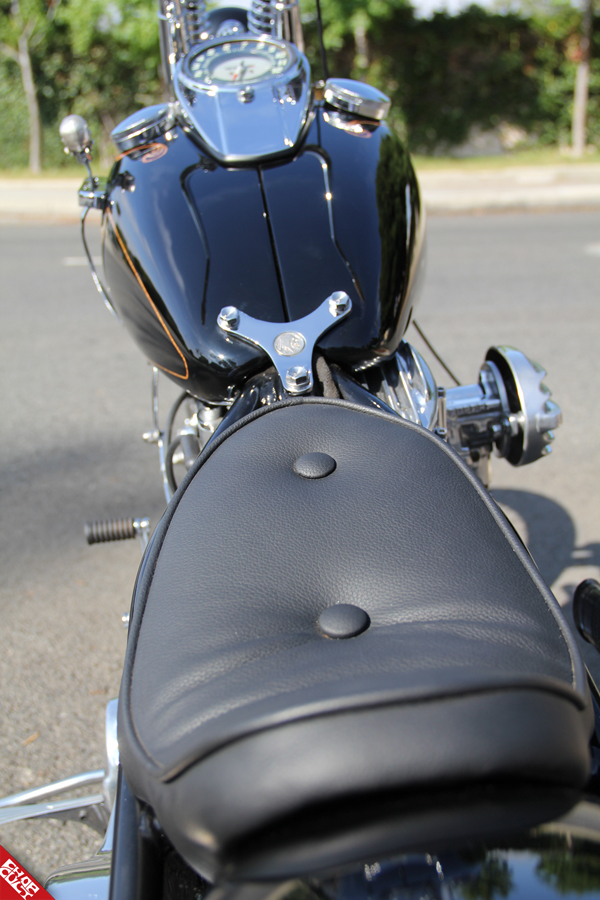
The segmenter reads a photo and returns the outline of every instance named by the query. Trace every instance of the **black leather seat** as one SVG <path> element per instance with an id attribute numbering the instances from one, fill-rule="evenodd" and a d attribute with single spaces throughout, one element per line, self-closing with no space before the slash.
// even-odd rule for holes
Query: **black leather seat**
<path id="1" fill-rule="evenodd" d="M 178 851 L 200 872 L 211 877 L 244 840 L 313 809 L 348 808 L 353 798 L 402 796 L 475 784 L 581 786 L 588 777 L 592 719 L 583 663 L 558 605 L 500 510 L 447 444 L 416 425 L 342 402 L 312 399 L 281 404 L 253 413 L 211 445 L 194 465 L 158 527 L 138 579 L 119 706 L 119 741 L 124 774 L 135 793 L 151 805 Z M 346 603 L 366 611 L 371 625 L 355 638 L 337 640 L 324 635 L 317 622 L 323 610 Z M 319 479 L 300 476 L 293 467 L 300 457 L 318 451 L 335 459 L 335 471 Z"/>

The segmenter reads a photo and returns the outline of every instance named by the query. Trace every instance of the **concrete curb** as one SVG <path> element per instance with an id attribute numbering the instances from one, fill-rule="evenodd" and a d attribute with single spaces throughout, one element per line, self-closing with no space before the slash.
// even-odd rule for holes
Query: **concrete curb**
<path id="1" fill-rule="evenodd" d="M 0 221 L 77 221 L 80 216 L 80 209 L 78 205 L 77 192 L 84 177 L 42 178 L 0 178 Z"/>
<path id="2" fill-rule="evenodd" d="M 518 210 L 553 210 L 583 208 L 600 208 L 600 163 L 572 165 L 524 166 L 478 169 L 423 169 L 418 172 L 424 202 L 430 214 L 468 213 Z M 84 178 L 43 178 L 0 178 L 0 221 L 28 222 L 41 221 L 77 221 L 81 215 L 77 200 L 77 191 Z"/>

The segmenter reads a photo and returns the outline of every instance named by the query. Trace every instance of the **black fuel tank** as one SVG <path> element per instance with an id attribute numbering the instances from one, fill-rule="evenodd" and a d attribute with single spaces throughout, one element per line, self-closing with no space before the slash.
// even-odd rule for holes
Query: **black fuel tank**
<path id="1" fill-rule="evenodd" d="M 284 314 L 257 169 L 226 170 L 205 157 L 179 127 L 165 139 L 120 156 L 110 176 L 109 206 L 104 220 L 103 262 L 112 300 L 116 310 L 148 358 L 189 391 L 211 402 L 223 401 L 234 387 L 268 363 L 263 353 L 226 337 L 216 324 L 221 307 L 232 304 L 253 315 L 272 321 L 283 320 Z"/>
<path id="2" fill-rule="evenodd" d="M 130 332 L 149 359 L 189 392 L 216 404 L 232 396 L 249 376 L 271 364 L 261 351 L 223 334 L 216 324 L 222 306 L 233 305 L 258 319 L 286 322 L 306 316 L 335 290 L 345 290 L 353 299 L 353 313 L 319 343 L 328 356 L 343 365 L 356 366 L 395 352 L 408 323 L 412 306 L 410 287 L 420 254 L 421 232 L 420 203 L 416 181 L 406 150 L 385 125 L 335 117 L 318 106 L 300 152 L 278 164 L 226 168 L 209 159 L 179 126 L 152 143 L 119 156 L 109 178 L 109 203 L 104 219 L 103 260 L 112 302 Z"/>
<path id="3" fill-rule="evenodd" d="M 339 364 L 354 366 L 371 362 L 395 352 L 409 323 L 415 297 L 411 292 L 421 255 L 424 233 L 418 185 L 409 157 L 399 138 L 385 125 L 320 108 L 302 152 L 290 163 L 260 167 L 265 197 L 280 269 L 287 311 L 291 321 L 307 315 L 334 290 L 345 290 L 353 299 L 352 314 L 322 338 L 318 346 Z"/>

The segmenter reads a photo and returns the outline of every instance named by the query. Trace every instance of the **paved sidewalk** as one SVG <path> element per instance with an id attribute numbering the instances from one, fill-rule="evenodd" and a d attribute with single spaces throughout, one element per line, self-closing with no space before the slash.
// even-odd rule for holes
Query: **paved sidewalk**
<path id="1" fill-rule="evenodd" d="M 84 179 L 82 173 L 82 177 L 46 178 L 0 178 L 0 220 L 21 221 L 73 221 L 79 219 L 80 211 L 78 204 L 77 191 Z"/>
<path id="2" fill-rule="evenodd" d="M 487 211 L 600 208 L 600 163 L 494 168 L 491 162 L 490 167 L 483 169 L 450 168 L 421 170 L 418 174 L 425 203 L 430 214 L 483 212 Z M 83 181 L 83 177 L 45 178 L 0 178 L 0 221 L 73 221 L 79 219 L 80 211 L 77 201 L 77 189 Z"/>
<path id="3" fill-rule="evenodd" d="M 502 168 L 468 169 L 427 169 L 418 173 L 424 199 L 428 210 L 432 213 L 532 209 L 589 208 L 600 207 L 600 164 L 596 163 L 566 164 L 535 166 L 514 166 Z"/>

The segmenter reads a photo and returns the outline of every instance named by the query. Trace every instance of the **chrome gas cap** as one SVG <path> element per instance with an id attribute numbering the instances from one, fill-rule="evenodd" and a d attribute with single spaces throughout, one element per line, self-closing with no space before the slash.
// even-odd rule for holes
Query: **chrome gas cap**
<path id="1" fill-rule="evenodd" d="M 343 111 L 352 113 L 375 120 L 383 120 L 387 115 L 391 106 L 391 101 L 384 93 L 369 85 L 352 79 L 336 78 L 331 78 L 326 81 L 324 92 L 324 99 L 331 106 Z"/>

